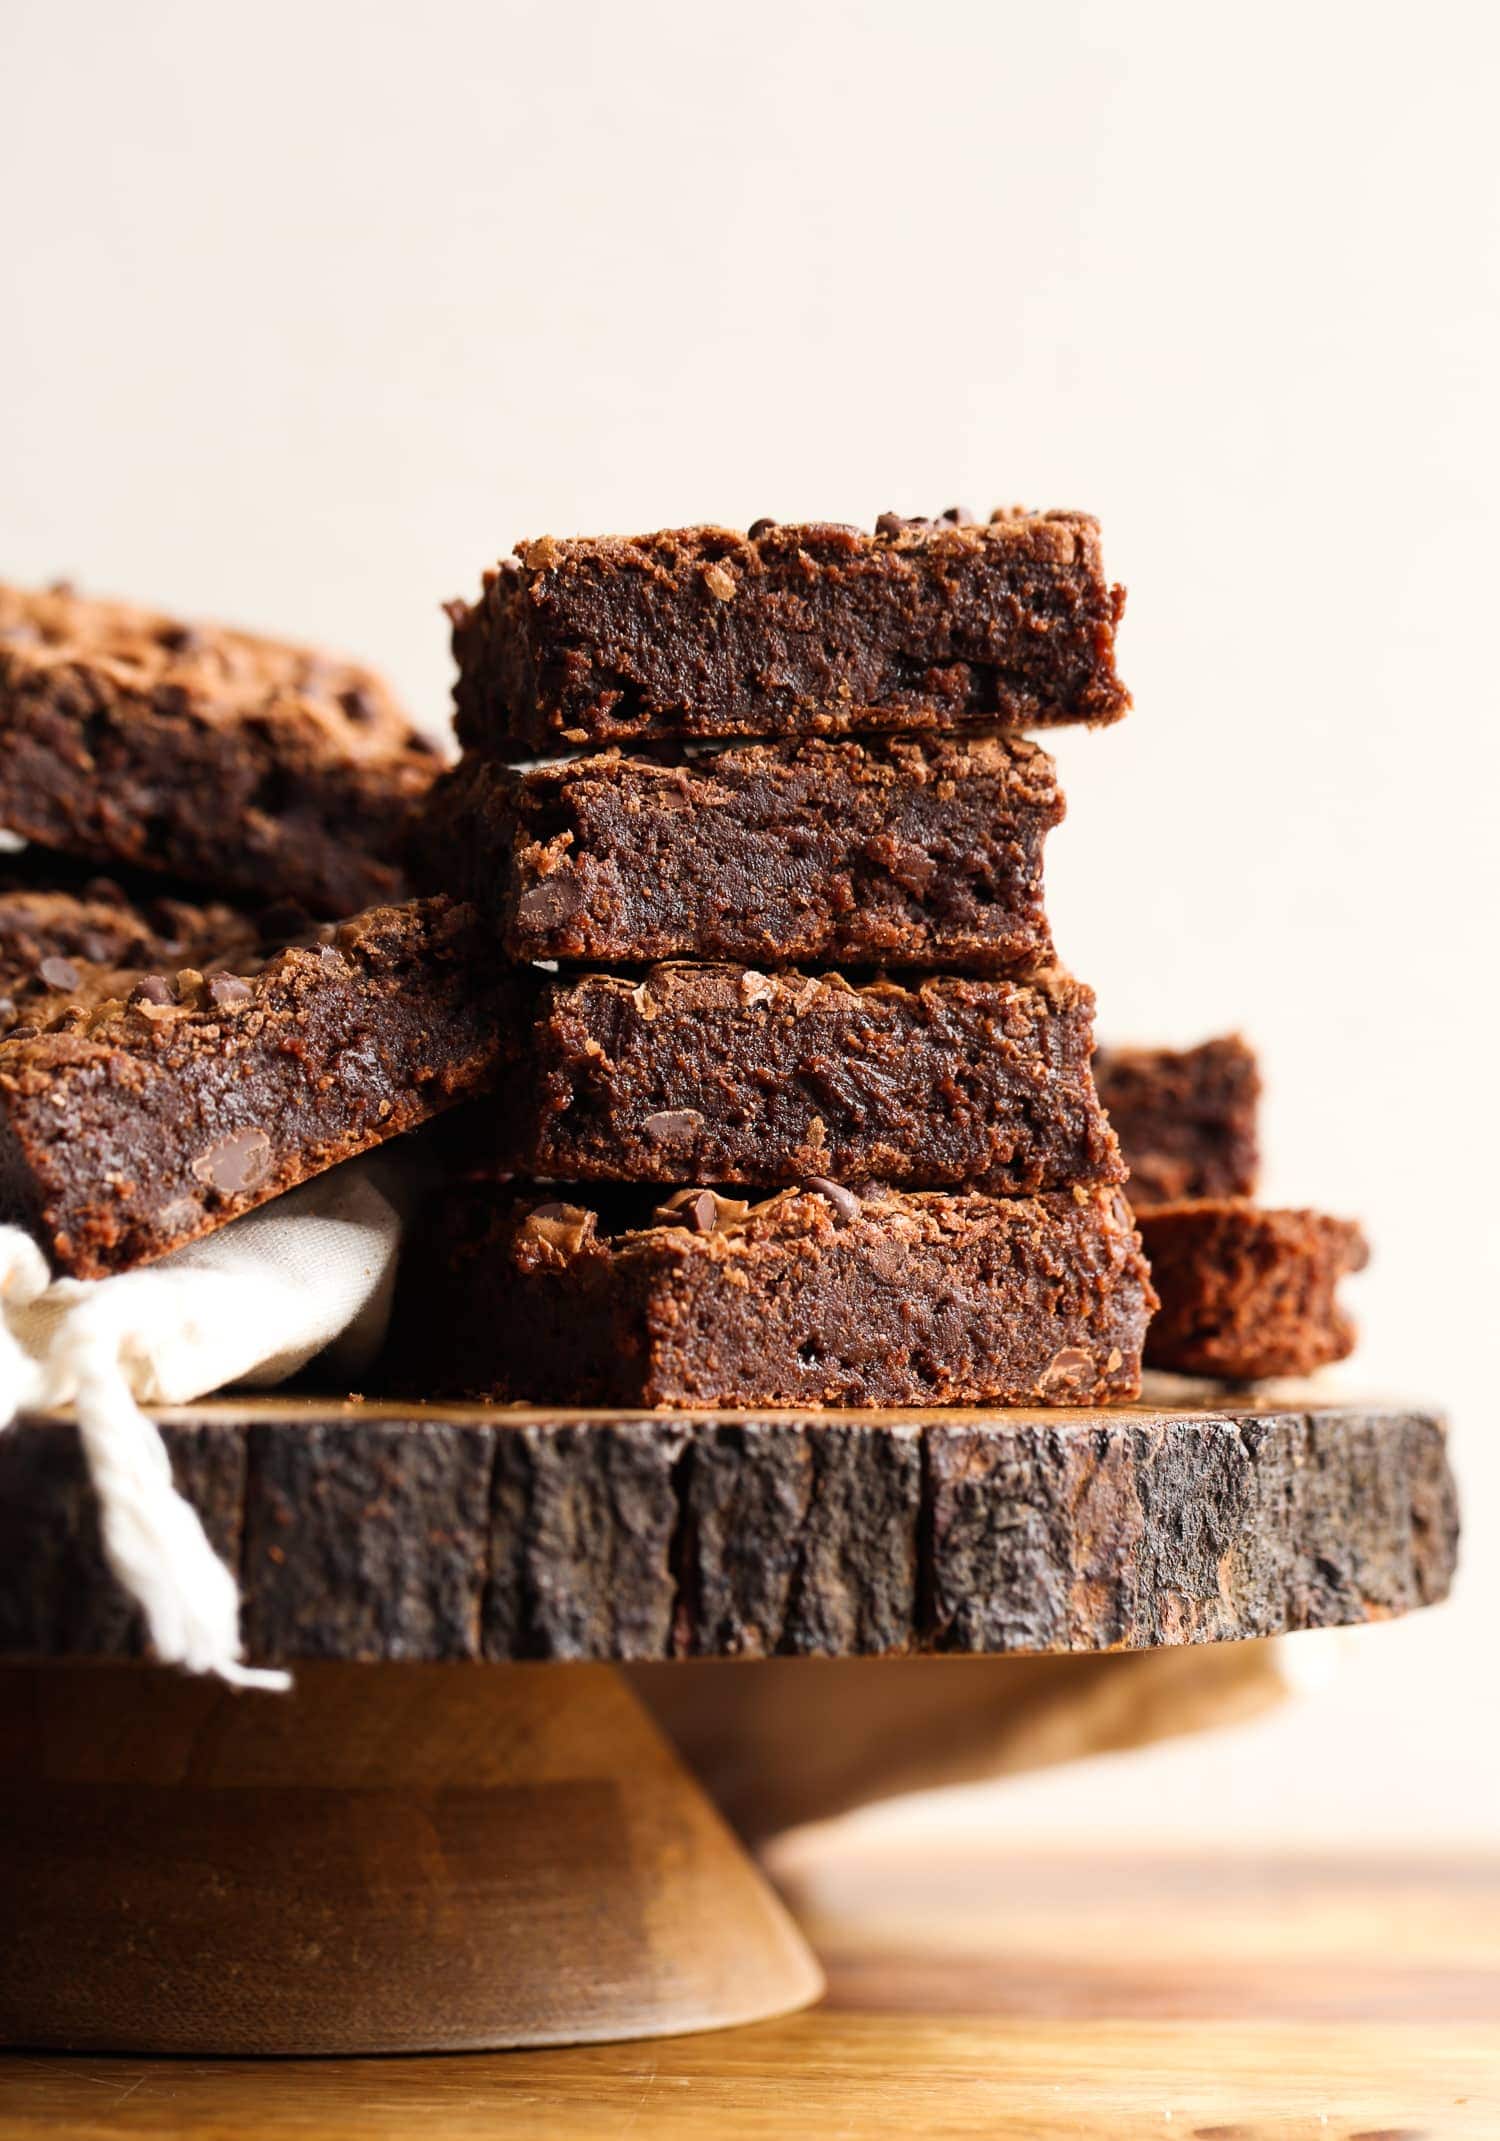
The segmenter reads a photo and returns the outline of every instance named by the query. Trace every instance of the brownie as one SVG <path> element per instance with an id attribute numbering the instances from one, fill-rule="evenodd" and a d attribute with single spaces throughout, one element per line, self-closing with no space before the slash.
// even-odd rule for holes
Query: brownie
<path id="1" fill-rule="evenodd" d="M 1003 970 L 1046 963 L 1051 947 L 1042 898 L 1042 842 L 1065 808 L 1048 754 L 1021 739 L 927 737 L 747 744 L 686 756 L 675 765 L 613 751 L 518 772 L 470 757 L 438 785 L 424 838 L 433 882 L 464 893 L 495 918 L 517 960 L 635 962 L 674 957 Z"/>
<path id="2" fill-rule="evenodd" d="M 1095 1097 L 1090 1069 L 1093 993 L 1064 973 L 1047 972 L 1026 980 L 926 977 L 908 987 L 885 979 L 854 986 L 837 974 L 767 973 L 739 966 L 672 964 L 651 967 L 641 979 L 602 973 L 542 980 L 528 1044 L 504 1076 L 497 1101 L 470 1113 L 456 1129 L 472 1139 L 483 1163 L 550 1180 L 779 1185 L 812 1175 L 931 1188 L 968 1184 L 1001 1194 L 1123 1180 L 1119 1149 Z"/>
<path id="3" fill-rule="evenodd" d="M 1136 1209 L 1189 1199 L 1249 1196 L 1256 1191 L 1259 1165 L 1257 1114 L 1261 1087 L 1255 1054 L 1239 1036 L 1214 1039 L 1188 1050 L 1099 1048 L 1093 1064 L 1099 1097 L 1117 1133 L 1130 1175 L 1128 1195 Z"/>
<path id="4" fill-rule="evenodd" d="M 490 755 L 513 758 L 653 736 L 769 736 L 982 725 L 1004 728 L 1117 720 L 1130 704 L 1114 665 L 1114 638 L 1125 595 L 1104 578 L 1097 522 L 1082 513 L 1003 511 L 977 526 L 956 512 L 933 521 L 883 515 L 872 535 L 844 525 L 756 523 L 747 535 L 708 525 L 643 536 L 530 541 L 485 576 L 477 603 L 451 603 L 459 738 Z"/>
<path id="5" fill-rule="evenodd" d="M 86 600 L 65 589 L 31 594 L 0 586 L 0 825 L 39 844 L 97 862 L 161 872 L 247 900 L 294 899 L 314 914 L 333 917 L 403 894 L 411 822 L 439 767 L 435 749 L 409 725 L 378 678 L 362 666 L 220 627 L 191 625 L 125 604 Z"/>
<path id="6" fill-rule="evenodd" d="M 107 879 L 63 889 L 0 874 L 0 1037 L 51 1023 L 66 1002 L 98 1002 L 115 992 L 122 972 L 185 966 L 207 971 L 254 951 L 261 940 L 256 922 L 243 912 L 220 903 L 204 904 L 165 898 L 135 898 Z"/>
<path id="7" fill-rule="evenodd" d="M 707 1189 L 683 1189 L 654 1213 L 640 1192 L 621 1191 L 591 1207 L 509 1193 L 489 1181 L 455 1182 L 438 1198 L 400 1281 L 394 1356 L 398 1373 L 429 1395 L 469 1394 L 514 1401 L 651 1406 L 1086 1405 L 1131 1398 L 1139 1389 L 1140 1344 L 1154 1297 L 1128 1209 L 1117 1191 L 1100 1188 L 1017 1198 L 890 1191 L 863 1196 L 832 1182 L 789 1189 L 758 1205 L 726 1199 Z"/>
<path id="8" fill-rule="evenodd" d="M 1365 1238 L 1356 1224 L 1307 1210 L 1271 1210 L 1241 1199 L 1178 1202 L 1140 1213 L 1138 1222 L 1161 1305 L 1146 1335 L 1145 1362 L 1153 1368 L 1234 1380 L 1305 1374 L 1348 1355 L 1355 1344 L 1355 1329 L 1334 1298 L 1340 1277 L 1363 1268 L 1369 1256 Z"/>
<path id="9" fill-rule="evenodd" d="M 137 976 L 129 998 L 64 1009 L 42 1033 L 0 1042 L 0 1219 L 29 1228 L 60 1272 L 91 1279 L 147 1263 L 490 1084 L 515 1028 L 510 983 L 473 911 L 440 899 L 371 911 L 241 973 Z"/>

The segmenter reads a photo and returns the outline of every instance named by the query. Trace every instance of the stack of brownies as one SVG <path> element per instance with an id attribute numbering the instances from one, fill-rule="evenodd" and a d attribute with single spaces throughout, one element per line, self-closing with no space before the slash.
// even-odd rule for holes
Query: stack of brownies
<path id="1" fill-rule="evenodd" d="M 531 542 L 487 576 L 478 602 L 452 606 L 462 764 L 436 788 L 426 836 L 434 879 L 470 898 L 511 961 L 516 1039 L 491 1100 L 465 1112 L 439 1147 L 447 1174 L 405 1268 L 396 1345 L 413 1385 L 511 1400 L 644 1405 L 1087 1404 L 1133 1397 L 1153 1292 L 1121 1183 L 1125 1168 L 1093 1087 L 1091 992 L 1056 966 L 1042 901 L 1042 842 L 1064 811 L 1052 761 L 1019 732 L 1064 722 L 1113 722 L 1129 705 L 1112 657 L 1122 594 L 1103 577 L 1096 524 L 1080 514 L 1004 512 L 986 524 L 882 518 L 873 535 L 830 524 L 686 529 L 645 538 Z"/>
<path id="2" fill-rule="evenodd" d="M 1303 1208 L 1270 1208 L 1255 1201 L 1260 1169 L 1259 1072 L 1254 1053 L 1239 1036 L 1225 1036 L 1189 1049 L 1100 1049 L 1095 1062 L 1096 1080 L 1129 1167 L 1128 1196 L 1139 1223 L 1159 1301 L 1147 1335 L 1144 1363 L 1154 1369 L 1233 1381 L 1304 1375 L 1348 1356 L 1355 1343 L 1354 1326 L 1338 1300 L 1339 1281 L 1367 1262 L 1366 1240 L 1356 1223 Z"/>

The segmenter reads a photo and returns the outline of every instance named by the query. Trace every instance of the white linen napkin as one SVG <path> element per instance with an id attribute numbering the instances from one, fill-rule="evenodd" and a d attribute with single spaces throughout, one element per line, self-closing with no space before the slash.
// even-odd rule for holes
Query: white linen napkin
<path id="1" fill-rule="evenodd" d="M 284 1688 L 287 1675 L 242 1665 L 236 1579 L 213 1552 L 196 1511 L 175 1489 L 163 1440 L 141 1405 L 182 1404 L 231 1384 L 274 1385 L 332 1347 L 338 1379 L 353 1378 L 373 1356 L 383 1336 L 401 1233 L 390 1175 L 376 1158 L 345 1165 L 150 1266 L 103 1281 L 52 1280 L 41 1251 L 25 1232 L 0 1226 L 0 1428 L 25 1409 L 72 1406 L 100 1508 L 104 1552 L 117 1579 L 143 1611 L 157 1657 L 240 1684 Z"/>

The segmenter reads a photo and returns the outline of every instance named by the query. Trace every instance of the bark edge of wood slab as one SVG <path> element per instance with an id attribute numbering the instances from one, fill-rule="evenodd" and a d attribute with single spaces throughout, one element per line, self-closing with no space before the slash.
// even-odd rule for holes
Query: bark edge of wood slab
<path id="1" fill-rule="evenodd" d="M 1441 1417 L 1414 1408 L 1256 1401 L 1226 1397 L 1075 1412 L 936 1411 L 797 1414 L 630 1414 L 247 1397 L 158 1412 L 176 1477 L 243 1586 L 246 1655 L 257 1661 L 642 1661 L 674 1658 L 1084 1652 L 1247 1638 L 1390 1618 L 1444 1598 L 1457 1563 L 1457 1503 Z M 77 1431 L 63 1415 L 24 1419 L 0 1437 L 0 1658 L 143 1656 L 142 1627 L 105 1569 Z"/>
<path id="2" fill-rule="evenodd" d="M 558 2045 L 679 2034 L 782 2015 L 821 1996 L 822 1972 L 779 1900 L 616 1673 L 600 1665 L 551 1669 L 310 1664 L 290 1696 L 247 1694 L 156 1668 L 123 1671 L 106 1665 L 0 1666 L 0 2043 L 61 2050 L 211 2054 L 380 2053 Z"/>

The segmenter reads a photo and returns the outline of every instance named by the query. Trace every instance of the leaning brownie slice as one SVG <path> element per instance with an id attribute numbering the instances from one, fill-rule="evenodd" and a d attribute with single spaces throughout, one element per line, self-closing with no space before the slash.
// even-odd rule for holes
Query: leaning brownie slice
<path id="1" fill-rule="evenodd" d="M 1099 1096 L 1119 1138 L 1130 1174 L 1129 1198 L 1136 1209 L 1189 1199 L 1249 1196 L 1256 1190 L 1259 1164 L 1257 1125 L 1260 1079 L 1254 1053 L 1239 1036 L 1227 1036 L 1181 1052 L 1167 1049 L 1099 1049 L 1093 1065 Z"/>
<path id="2" fill-rule="evenodd" d="M 653 736 L 771 736 L 984 725 L 1009 728 L 1118 719 L 1130 703 L 1114 666 L 1114 639 L 1125 596 L 1103 574 L 1097 522 L 1084 514 L 1005 511 L 979 526 L 952 515 L 932 521 L 883 516 L 872 535 L 844 525 L 756 523 L 747 535 L 706 525 L 639 537 L 532 541 L 486 575 L 476 604 L 452 603 L 458 730 L 465 744 L 492 755 L 518 757 Z"/>
<path id="3" fill-rule="evenodd" d="M 1007 1194 L 1123 1180 L 1119 1149 L 1096 1099 L 1091 1073 L 1093 993 L 1056 970 L 1022 980 L 940 977 L 850 985 L 842 976 L 683 963 L 653 966 L 640 979 L 599 973 L 542 980 L 527 1044 L 507 1074 L 496 1102 L 464 1119 L 486 1162 L 534 1179 L 778 1185 L 814 1175 L 928 1188 L 967 1185 Z"/>
<path id="4" fill-rule="evenodd" d="M 1052 760 L 1024 739 L 928 737 L 738 745 L 666 763 L 613 751 L 518 772 L 472 758 L 438 784 L 424 837 L 433 882 L 463 891 L 494 916 L 514 959 L 626 963 L 673 957 L 1003 970 L 1046 963 L 1050 948 L 1042 894 L 1042 843 L 1064 810 Z"/>
<path id="5" fill-rule="evenodd" d="M 258 925 L 247 915 L 222 903 L 200 904 L 177 899 L 132 896 L 107 879 L 59 887 L 25 877 L 0 876 L 0 1037 L 50 1024 L 67 1003 L 97 1003 L 117 992 L 121 973 L 184 966 L 204 971 L 252 954 L 261 940 Z"/>
<path id="6" fill-rule="evenodd" d="M 654 1214 L 626 1194 L 598 1208 L 510 1195 L 487 1181 L 457 1183 L 440 1196 L 403 1282 L 395 1355 L 413 1386 L 523 1402 L 658 1406 L 996 1404 L 1073 1406 L 1131 1398 L 1138 1391 L 1141 1339 L 1154 1298 L 1130 1215 L 1118 1193 L 1104 1188 L 1025 1198 L 886 1192 L 861 1196 L 835 1183 L 801 1186 L 755 1206 L 684 1189 Z"/>
<path id="7" fill-rule="evenodd" d="M 435 751 L 405 720 L 381 681 L 366 669 L 300 648 L 217 627 L 195 626 L 122 604 L 83 599 L 66 590 L 31 594 L 0 586 L 0 825 L 40 845 L 105 864 L 162 872 L 251 901 L 295 900 L 316 915 L 339 916 L 403 893 L 412 817 L 438 770 Z"/>
<path id="8" fill-rule="evenodd" d="M 0 1043 L 0 1218 L 32 1230 L 60 1272 L 93 1279 L 152 1260 L 489 1085 L 511 1034 L 506 981 L 473 911 L 439 899 L 371 911 L 244 973 L 136 975 L 130 997 L 63 1010 L 46 1031 Z"/>
<path id="9" fill-rule="evenodd" d="M 1307 1210 L 1270 1210 L 1239 1199 L 1180 1202 L 1140 1213 L 1139 1226 L 1162 1305 L 1147 1334 L 1145 1361 L 1152 1368 L 1233 1380 L 1305 1374 L 1349 1355 L 1356 1341 L 1353 1325 L 1335 1300 L 1341 1277 L 1361 1269 L 1369 1258 L 1365 1238 L 1356 1224 Z"/>

